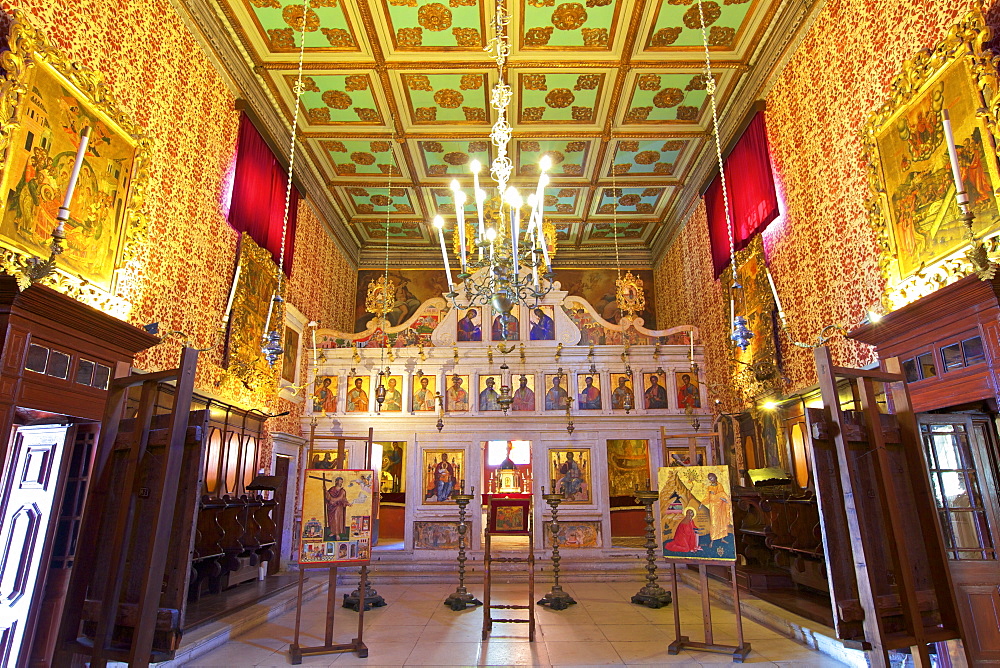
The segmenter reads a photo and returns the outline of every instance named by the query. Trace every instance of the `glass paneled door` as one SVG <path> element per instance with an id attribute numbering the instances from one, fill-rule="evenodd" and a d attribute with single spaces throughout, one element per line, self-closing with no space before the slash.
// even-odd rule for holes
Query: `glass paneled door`
<path id="1" fill-rule="evenodd" d="M 962 616 L 967 646 L 976 664 L 1000 662 L 1000 565 L 997 552 L 997 541 L 1000 537 L 1000 500 L 998 496 L 997 454 L 995 428 L 989 417 L 975 414 L 923 414 L 918 417 L 926 462 L 957 599 Z"/>

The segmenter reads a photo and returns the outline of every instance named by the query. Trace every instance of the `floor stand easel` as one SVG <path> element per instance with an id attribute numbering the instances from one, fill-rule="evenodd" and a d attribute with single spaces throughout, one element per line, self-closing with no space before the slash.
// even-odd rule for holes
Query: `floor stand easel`
<path id="1" fill-rule="evenodd" d="M 492 630 L 493 623 L 527 623 L 529 630 L 529 642 L 535 641 L 534 588 L 534 578 L 535 562 L 533 536 L 531 520 L 531 506 L 528 505 L 526 531 L 502 531 L 498 535 L 511 536 L 509 535 L 528 536 L 528 553 L 526 557 L 493 557 L 491 547 L 493 533 L 488 523 L 485 533 L 484 571 L 483 622 L 482 639 L 486 640 Z M 505 604 L 491 604 L 492 563 L 522 563 L 528 565 L 528 584 L 527 605 Z M 493 618 L 491 610 L 528 610 L 528 619 L 510 618 Z M 490 499 L 490 523 L 495 516 L 493 505 L 497 502 L 503 500 Z"/>
<path id="2" fill-rule="evenodd" d="M 671 591 L 674 607 L 675 640 L 668 646 L 668 653 L 675 656 L 683 649 L 692 649 L 732 655 L 733 662 L 741 663 L 745 660 L 751 649 L 750 644 L 744 641 L 740 603 L 735 562 L 730 564 L 730 576 L 736 625 L 737 645 L 729 645 L 719 644 L 714 641 L 707 564 L 696 560 L 685 562 L 671 559 L 672 574 Z M 698 568 L 702 607 L 704 635 L 705 640 L 701 642 L 691 640 L 681 632 L 680 611 L 678 603 L 678 563 L 697 564 Z M 719 432 L 688 434 L 667 434 L 665 428 L 661 427 L 661 438 L 663 443 L 664 461 L 666 461 L 668 439 L 687 438 L 688 450 L 688 461 L 693 465 L 704 464 L 713 465 L 715 461 L 716 443 L 714 439 L 719 436 Z M 698 462 L 697 439 L 706 437 L 713 438 L 712 446 L 705 449 L 706 462 Z"/>
<path id="3" fill-rule="evenodd" d="M 301 665 L 303 656 L 310 656 L 349 652 L 357 652 L 358 658 L 366 658 L 369 650 L 363 641 L 364 618 L 368 565 L 361 565 L 360 574 L 361 579 L 359 587 L 360 599 L 357 636 L 348 643 L 334 644 L 333 639 L 334 619 L 337 606 L 336 589 L 338 566 L 329 567 L 329 587 L 328 591 L 324 645 L 305 647 L 300 646 L 300 632 L 303 600 L 302 599 L 306 568 L 300 567 L 297 594 L 297 606 L 293 642 L 289 648 L 290 661 L 294 665 Z"/>

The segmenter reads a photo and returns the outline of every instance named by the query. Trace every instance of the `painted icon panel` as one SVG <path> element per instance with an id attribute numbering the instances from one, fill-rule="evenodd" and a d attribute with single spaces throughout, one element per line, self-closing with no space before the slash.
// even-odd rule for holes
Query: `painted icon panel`
<path id="1" fill-rule="evenodd" d="M 658 484 L 664 557 L 684 561 L 700 560 L 723 561 L 734 561 L 736 557 L 729 470 L 726 465 L 661 467 L 658 473 Z"/>
<path id="2" fill-rule="evenodd" d="M 369 470 L 325 469 L 306 469 L 303 493 L 302 524 L 299 561 L 304 565 L 364 563 L 369 562 L 376 493 L 373 489 L 374 471 Z"/>

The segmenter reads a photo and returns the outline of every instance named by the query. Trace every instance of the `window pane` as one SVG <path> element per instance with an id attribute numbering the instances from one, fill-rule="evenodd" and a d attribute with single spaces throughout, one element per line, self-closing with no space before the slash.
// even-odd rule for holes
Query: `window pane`
<path id="1" fill-rule="evenodd" d="M 918 356 L 917 361 L 920 371 L 920 375 L 922 379 L 930 378 L 936 376 L 936 369 L 932 353 L 928 353 L 923 355 Z"/>
<path id="2" fill-rule="evenodd" d="M 906 381 L 911 383 L 920 380 L 920 378 L 915 359 L 911 358 L 903 362 L 903 368 L 906 380 Z"/>
<path id="3" fill-rule="evenodd" d="M 80 359 L 79 361 L 75 379 L 76 383 L 90 386 L 92 383 L 94 368 L 94 363 L 88 360 Z"/>
<path id="4" fill-rule="evenodd" d="M 941 348 L 941 352 L 944 369 L 946 372 L 952 370 L 964 367 L 963 356 L 960 344 L 956 343 L 951 345 Z"/>
<path id="5" fill-rule="evenodd" d="M 96 367 L 93 386 L 98 389 L 105 390 L 108 388 L 111 371 L 110 367 L 99 364 Z"/>
<path id="6" fill-rule="evenodd" d="M 30 344 L 26 362 L 25 369 L 40 373 L 44 373 L 49 351 L 47 348 L 33 344 Z"/>
<path id="7" fill-rule="evenodd" d="M 940 482 L 938 474 L 935 473 L 931 473 L 930 478 L 932 483 L 932 487 L 936 505 L 940 508 L 945 506 L 944 499 L 942 494 Z"/>
<path id="8" fill-rule="evenodd" d="M 938 468 L 947 470 L 962 468 L 956 440 L 953 436 L 944 434 L 936 434 L 930 437 L 937 456 Z"/>
<path id="9" fill-rule="evenodd" d="M 948 507 L 953 508 L 970 508 L 970 501 L 964 474 L 959 472 L 944 472 L 940 473 L 942 489 Z"/>
<path id="10" fill-rule="evenodd" d="M 965 362 L 966 365 L 971 365 L 983 362 L 985 361 L 985 353 L 982 341 L 980 337 L 975 337 L 961 341 L 964 350 Z"/>
<path id="11" fill-rule="evenodd" d="M 51 351 L 46 370 L 46 374 L 55 378 L 66 379 L 68 375 L 68 370 L 70 359 L 70 355 L 55 351 Z"/>
<path id="12" fill-rule="evenodd" d="M 955 542 L 954 547 L 960 549 L 974 549 L 981 550 L 983 546 L 980 541 L 975 514 L 970 512 L 955 512 L 950 514 L 951 527 Z M 974 556 L 967 552 L 964 556 L 967 558 Z"/>

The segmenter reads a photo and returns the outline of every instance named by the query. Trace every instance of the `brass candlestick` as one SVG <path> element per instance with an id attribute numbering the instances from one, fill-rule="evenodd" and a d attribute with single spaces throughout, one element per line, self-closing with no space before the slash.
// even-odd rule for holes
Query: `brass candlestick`
<path id="1" fill-rule="evenodd" d="M 468 531 L 468 524 L 466 518 L 467 505 L 474 499 L 475 488 L 473 486 L 469 494 L 464 494 L 464 487 L 461 493 L 453 495 L 459 507 L 458 545 L 459 584 L 455 592 L 448 596 L 444 603 L 455 611 L 461 611 L 470 606 L 482 605 L 481 601 L 475 598 L 464 586 L 466 556 L 465 551 L 466 546 L 465 537 Z"/>
<path id="2" fill-rule="evenodd" d="M 635 499 L 645 507 L 646 536 L 646 577 L 647 583 L 631 598 L 631 602 L 656 609 L 670 604 L 672 600 L 671 594 L 656 583 L 657 577 L 655 528 L 653 522 L 653 513 L 652 506 L 658 499 L 658 491 L 641 491 L 637 489 L 635 493 Z"/>
<path id="3" fill-rule="evenodd" d="M 543 486 L 542 491 L 542 498 L 550 505 L 552 518 L 550 524 L 550 530 L 552 538 L 552 556 L 554 581 L 552 589 L 537 603 L 541 605 L 546 605 L 553 610 L 564 610 L 571 604 L 577 603 L 569 594 L 562 589 L 559 583 L 560 564 L 561 558 L 559 554 L 558 540 L 559 524 L 557 515 L 559 506 L 565 495 L 559 493 L 545 494 Z"/>

